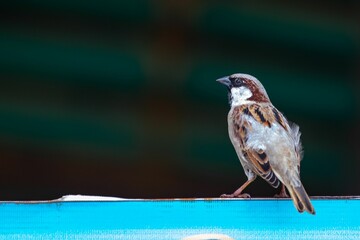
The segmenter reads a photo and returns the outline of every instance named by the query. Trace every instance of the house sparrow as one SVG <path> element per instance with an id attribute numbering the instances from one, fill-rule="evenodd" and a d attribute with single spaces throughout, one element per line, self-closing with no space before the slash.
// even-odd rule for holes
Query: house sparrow
<path id="1" fill-rule="evenodd" d="M 250 75 L 238 73 L 216 80 L 227 87 L 229 100 L 231 108 L 228 114 L 228 128 L 229 136 L 248 179 L 241 187 L 231 194 L 224 194 L 220 197 L 250 197 L 249 194 L 243 193 L 244 189 L 259 176 L 265 180 L 272 186 L 277 189 L 282 182 L 282 188 L 278 197 L 287 197 L 285 187 L 288 190 L 296 208 L 300 212 L 306 211 L 315 215 L 314 209 L 300 179 L 300 162 L 302 158 L 302 149 L 299 128 L 296 124 L 290 124 L 282 114 L 272 104 L 267 94 L 265 89 L 258 79 Z"/>

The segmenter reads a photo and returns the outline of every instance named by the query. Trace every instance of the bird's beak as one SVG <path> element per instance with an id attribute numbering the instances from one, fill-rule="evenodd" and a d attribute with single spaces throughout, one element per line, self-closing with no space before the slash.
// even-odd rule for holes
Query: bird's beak
<path id="1" fill-rule="evenodd" d="M 216 80 L 218 82 L 224 85 L 229 88 L 231 87 L 231 81 L 230 81 L 228 76 L 224 77 L 223 77 Z"/>

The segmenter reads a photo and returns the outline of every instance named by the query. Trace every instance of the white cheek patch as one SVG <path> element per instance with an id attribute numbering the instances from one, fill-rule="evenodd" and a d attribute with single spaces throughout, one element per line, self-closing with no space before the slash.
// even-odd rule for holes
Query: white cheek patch
<path id="1" fill-rule="evenodd" d="M 231 105 L 234 106 L 250 103 L 251 102 L 247 100 L 252 96 L 252 92 L 247 88 L 242 86 L 243 87 L 233 88 L 231 89 L 232 101 Z"/>

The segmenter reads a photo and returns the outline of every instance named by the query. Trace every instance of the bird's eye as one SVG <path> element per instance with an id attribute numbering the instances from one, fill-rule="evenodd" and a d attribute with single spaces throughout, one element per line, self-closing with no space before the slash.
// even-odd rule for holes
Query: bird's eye
<path id="1" fill-rule="evenodd" d="M 236 80 L 235 78 L 235 83 L 236 85 L 240 85 L 242 82 L 243 81 L 239 78 L 237 78 Z"/>

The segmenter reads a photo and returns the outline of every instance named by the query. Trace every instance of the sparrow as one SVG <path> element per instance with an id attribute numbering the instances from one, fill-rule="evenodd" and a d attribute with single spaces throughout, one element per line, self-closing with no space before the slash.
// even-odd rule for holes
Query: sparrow
<path id="1" fill-rule="evenodd" d="M 306 211 L 312 214 L 316 213 L 305 190 L 300 179 L 300 162 L 303 156 L 302 145 L 301 146 L 299 126 L 288 122 L 284 115 L 273 106 L 264 87 L 258 79 L 250 75 L 241 73 L 238 73 L 215 80 L 227 87 L 229 102 L 231 108 L 228 114 L 228 132 L 231 141 L 246 175 L 248 180 L 232 194 L 224 194 L 220 197 L 234 198 L 232 197 L 250 197 L 250 195 L 243 192 L 245 188 L 259 176 L 269 183 L 272 187 L 277 188 L 282 184 L 281 190 L 277 197 L 288 197 L 286 190 L 288 190 L 296 208 L 300 212 Z"/>

